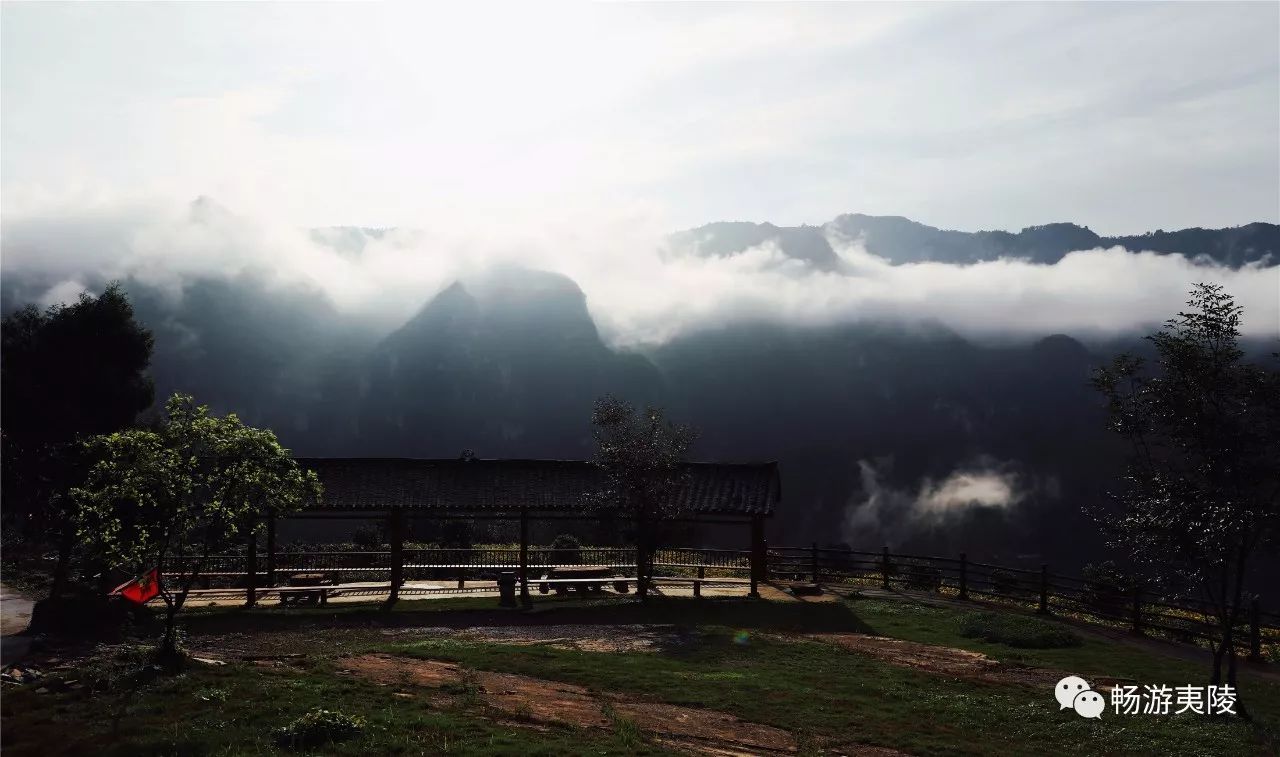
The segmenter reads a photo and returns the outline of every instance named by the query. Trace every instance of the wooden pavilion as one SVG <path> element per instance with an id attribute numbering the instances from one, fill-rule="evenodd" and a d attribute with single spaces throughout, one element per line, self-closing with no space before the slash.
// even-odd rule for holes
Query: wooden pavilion
<path id="1" fill-rule="evenodd" d="M 562 520 L 597 520 L 605 514 L 599 503 L 606 480 L 602 470 L 588 461 L 514 459 L 298 458 L 299 465 L 317 474 L 325 490 L 321 500 L 288 519 L 385 518 L 390 554 L 391 602 L 404 582 L 404 545 L 407 521 L 414 519 L 506 520 L 519 523 L 520 553 L 518 576 L 522 599 L 528 603 L 529 582 L 529 521 Z M 675 513 L 674 523 L 739 524 L 749 529 L 750 595 L 758 596 L 758 583 L 765 578 L 766 547 L 763 520 L 773 515 L 781 499 L 780 479 L 776 463 L 694 463 L 687 463 L 687 477 L 661 509 Z M 268 521 L 265 565 L 269 582 L 274 580 L 276 556 L 275 520 Z M 249 556 L 250 596 L 257 576 L 256 546 L 251 546 Z"/>

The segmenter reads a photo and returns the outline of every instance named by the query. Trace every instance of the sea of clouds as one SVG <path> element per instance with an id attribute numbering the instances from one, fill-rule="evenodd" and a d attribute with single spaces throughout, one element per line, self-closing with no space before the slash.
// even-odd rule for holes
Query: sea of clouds
<path id="1" fill-rule="evenodd" d="M 651 346 L 690 332 L 748 320 L 806 326 L 871 319 L 939 322 L 969 337 L 1036 336 L 1061 332 L 1087 338 L 1150 330 L 1178 310 L 1194 282 L 1222 283 L 1245 309 L 1242 331 L 1252 337 L 1280 335 L 1280 267 L 1247 266 L 1237 270 L 1180 256 L 1113 248 L 1075 251 L 1051 265 L 1010 258 L 965 265 L 932 262 L 895 265 L 868 252 L 859 239 L 829 238 L 843 263 L 837 271 L 822 271 L 789 257 L 773 241 L 725 258 L 662 254 L 668 231 L 643 211 L 557 225 L 487 223 L 483 224 L 431 223 L 379 233 L 318 233 L 202 198 L 192 203 L 83 198 L 7 207 L 0 230 L 0 252 L 5 272 L 38 273 L 50 284 L 38 297 L 44 303 L 70 300 L 92 280 L 131 277 L 180 297 L 184 282 L 197 277 L 235 276 L 248 272 L 283 286 L 306 286 L 328 298 L 340 312 L 395 328 L 448 284 L 482 274 L 492 266 L 513 264 L 565 273 L 583 289 L 591 313 L 605 338 L 616 346 Z"/>

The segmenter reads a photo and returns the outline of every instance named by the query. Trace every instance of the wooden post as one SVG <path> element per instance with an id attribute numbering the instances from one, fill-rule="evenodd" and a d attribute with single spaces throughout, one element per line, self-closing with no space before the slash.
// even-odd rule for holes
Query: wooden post
<path id="1" fill-rule="evenodd" d="M 645 508 L 641 506 L 637 508 L 636 517 L 635 557 L 637 572 L 636 584 L 638 597 L 642 602 L 647 601 L 648 580 L 646 574 L 646 568 L 648 564 L 646 551 L 648 531 L 648 527 Z"/>
<path id="2" fill-rule="evenodd" d="M 817 542 L 813 542 L 811 548 L 811 566 L 812 582 L 816 585 L 820 583 L 819 566 L 819 555 Z"/>
<path id="3" fill-rule="evenodd" d="M 389 609 L 398 599 L 398 594 L 403 582 L 404 511 L 398 508 L 387 511 L 387 530 L 390 549 L 390 591 L 386 604 Z"/>
<path id="4" fill-rule="evenodd" d="M 695 581 L 693 587 L 693 594 L 695 598 L 701 597 L 701 580 L 705 578 L 705 567 L 699 564 L 698 569 L 698 580 Z"/>
<path id="5" fill-rule="evenodd" d="M 522 508 L 520 512 L 520 548 L 519 557 L 520 561 L 519 572 L 521 605 L 526 609 L 532 606 L 528 586 L 528 516 L 527 509 Z"/>
<path id="6" fill-rule="evenodd" d="M 465 588 L 465 568 L 459 568 L 459 575 L 457 583 L 457 588 L 460 590 Z"/>
<path id="7" fill-rule="evenodd" d="M 246 565 L 246 576 L 247 580 L 246 589 L 246 607 L 253 607 L 256 603 L 257 598 L 256 594 L 257 572 L 257 546 L 256 533 L 251 533 L 247 546 Z"/>
<path id="8" fill-rule="evenodd" d="M 1140 586 L 1135 586 L 1133 590 L 1132 615 L 1132 625 L 1131 632 L 1136 635 L 1143 635 L 1142 621 L 1141 600 L 1142 591 Z"/>
<path id="9" fill-rule="evenodd" d="M 967 571 L 967 553 L 960 553 L 959 581 L 959 598 L 963 600 L 968 600 Z"/>
<path id="10" fill-rule="evenodd" d="M 753 515 L 751 523 L 751 536 L 752 540 L 751 555 L 750 588 L 749 597 L 759 598 L 758 584 L 765 578 L 766 564 L 766 547 L 764 533 L 763 517 L 759 515 Z"/>
<path id="11" fill-rule="evenodd" d="M 1260 662 L 1262 658 L 1261 655 L 1261 641 L 1260 628 L 1261 624 L 1260 611 L 1260 604 L 1258 596 L 1254 596 L 1251 600 L 1250 607 L 1250 652 L 1247 660 L 1254 662 Z"/>
<path id="12" fill-rule="evenodd" d="M 1047 564 L 1042 564 L 1040 575 L 1040 589 L 1039 606 L 1037 612 L 1040 614 L 1048 614 L 1049 610 L 1048 605 L 1048 577 Z"/>
<path id="13" fill-rule="evenodd" d="M 890 557 L 889 548 L 886 544 L 882 549 L 882 563 L 881 567 L 882 577 L 882 583 L 883 589 L 888 590 L 891 588 L 890 579 Z"/>
<path id="14" fill-rule="evenodd" d="M 266 586 L 272 589 L 275 585 L 276 555 L 276 519 L 273 513 L 267 517 L 266 543 L 267 555 L 267 579 Z"/>

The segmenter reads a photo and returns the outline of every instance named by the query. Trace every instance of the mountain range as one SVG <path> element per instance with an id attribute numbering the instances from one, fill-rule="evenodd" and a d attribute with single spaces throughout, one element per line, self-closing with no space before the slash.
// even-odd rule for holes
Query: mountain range
<path id="1" fill-rule="evenodd" d="M 1104 237 L 1073 223 L 1053 223 L 1025 228 L 1018 232 L 1000 231 L 969 232 L 939 229 L 900 216 L 872 216 L 854 213 L 842 215 L 822 226 L 779 227 L 769 223 L 717 222 L 671 235 L 671 247 L 675 253 L 727 256 L 773 241 L 786 256 L 829 270 L 838 268 L 841 260 L 829 241 L 830 236 L 863 243 L 868 252 L 896 264 L 927 262 L 966 264 L 1012 257 L 1047 264 L 1058 262 L 1067 252 L 1120 246 L 1129 250 L 1183 255 L 1191 259 L 1209 259 L 1234 268 L 1254 263 L 1269 266 L 1280 264 L 1280 225 L 1258 222 L 1238 227 L 1219 229 L 1188 228 L 1176 231 L 1159 230 L 1138 235 Z"/>
<path id="2" fill-rule="evenodd" d="M 1105 430 L 1104 406 L 1088 384 L 1091 371 L 1121 349 L 1144 349 L 1137 335 L 1087 345 L 1063 333 L 1001 344 L 977 343 L 938 323 L 862 322 L 803 327 L 750 319 L 689 333 L 642 351 L 613 348 L 601 338 L 579 285 L 559 273 L 502 266 L 425 296 L 422 308 L 390 334 L 339 312 L 324 296 L 304 286 L 283 288 L 252 273 L 189 279 L 178 299 L 134 278 L 123 282 L 141 320 L 156 333 L 153 369 L 158 396 L 185 390 L 220 411 L 237 411 L 248 423 L 271 427 L 298 456 L 454 456 L 469 448 L 482 457 L 584 458 L 592 455 L 589 415 L 594 399 L 605 392 L 667 408 L 668 415 L 702 430 L 695 455 L 703 459 L 780 461 L 784 507 L 769 529 L 773 543 L 823 543 L 947 553 L 966 551 L 975 559 L 1045 561 L 1072 568 L 1100 551 L 1100 537 L 1084 510 L 1101 502 L 1119 470 L 1119 448 Z M 1051 224 L 1014 232 L 944 232 L 903 218 L 845 215 L 822 227 L 778 227 L 767 224 L 717 223 L 673 235 L 666 254 L 734 255 L 766 241 L 820 269 L 842 264 L 827 237 L 861 240 L 869 252 L 899 264 L 927 261 L 965 263 L 1015 256 L 1049 264 L 1073 249 L 1115 244 L 1242 265 L 1273 266 L 1280 258 L 1280 226 L 1259 223 L 1232 229 L 1158 232 L 1138 237 L 1102 238 L 1074 224 Z M 5 273 L 1 295 L 5 311 L 38 297 L 52 282 L 26 271 Z M 312 232 L 354 256 L 382 230 L 343 228 Z M 965 487 L 995 481 L 1003 488 L 999 503 L 966 493 Z"/>

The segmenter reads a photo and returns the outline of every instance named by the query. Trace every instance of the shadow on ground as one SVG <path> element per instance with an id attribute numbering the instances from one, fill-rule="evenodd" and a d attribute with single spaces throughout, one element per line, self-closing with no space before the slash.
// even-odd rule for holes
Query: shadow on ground
<path id="1" fill-rule="evenodd" d="M 209 610 L 187 613 L 182 620 L 192 635 L 261 631 L 336 628 L 440 627 L 449 628 L 586 624 L 603 625 L 625 624 L 716 625 L 747 629 L 801 632 L 840 631 L 874 633 L 845 602 L 803 603 L 745 599 L 691 599 L 658 597 L 644 604 L 632 599 L 583 602 L 544 600 L 529 610 L 490 608 L 442 603 L 438 600 L 400 603 L 391 611 L 376 607 L 282 609 L 278 608 Z"/>

